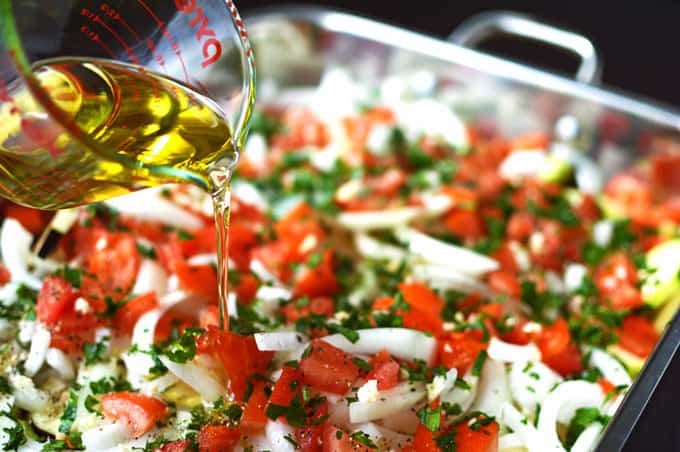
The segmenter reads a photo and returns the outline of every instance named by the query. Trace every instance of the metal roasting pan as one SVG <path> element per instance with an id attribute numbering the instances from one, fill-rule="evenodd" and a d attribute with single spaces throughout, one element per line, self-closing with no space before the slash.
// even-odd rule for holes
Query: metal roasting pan
<path id="1" fill-rule="evenodd" d="M 317 84 L 325 70 L 332 67 L 343 67 L 362 80 L 377 83 L 391 75 L 423 70 L 436 75 L 436 90 L 443 89 L 460 93 L 454 100 L 457 111 L 468 119 L 496 124 L 504 132 L 513 134 L 531 130 L 553 131 L 557 119 L 568 116 L 578 125 L 576 141 L 608 176 L 653 151 L 680 147 L 680 110 L 600 86 L 601 60 L 595 47 L 586 37 L 539 22 L 530 17 L 504 11 L 484 13 L 467 20 L 456 29 L 446 41 L 413 32 L 380 22 L 333 10 L 302 6 L 278 6 L 246 14 L 246 24 L 258 58 L 259 99 L 275 98 L 280 89 L 294 89 Z M 621 451 L 677 352 L 680 342 L 680 317 L 677 313 L 603 435 L 597 452 Z M 506 35 L 539 42 L 576 56 L 580 64 L 573 77 L 559 75 L 477 51 L 473 48 L 484 39 L 497 35 Z M 630 70 L 660 70 L 664 68 L 638 68 L 632 60 Z"/>

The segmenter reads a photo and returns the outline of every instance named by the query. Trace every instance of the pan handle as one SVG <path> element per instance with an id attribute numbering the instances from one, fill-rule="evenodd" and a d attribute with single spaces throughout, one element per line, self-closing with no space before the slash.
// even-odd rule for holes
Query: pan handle
<path id="1" fill-rule="evenodd" d="M 473 48 L 485 39 L 500 34 L 516 36 L 545 43 L 568 51 L 579 57 L 581 61 L 574 78 L 582 83 L 597 84 L 600 80 L 602 69 L 601 61 L 594 45 L 590 40 L 576 33 L 541 23 L 528 16 L 508 11 L 493 11 L 475 15 L 462 22 L 449 36 L 449 41 L 461 46 Z"/>

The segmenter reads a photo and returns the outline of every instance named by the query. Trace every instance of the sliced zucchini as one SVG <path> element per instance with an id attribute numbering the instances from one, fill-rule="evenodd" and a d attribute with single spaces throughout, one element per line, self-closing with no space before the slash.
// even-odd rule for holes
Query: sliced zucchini
<path id="1" fill-rule="evenodd" d="M 645 303 L 653 307 L 660 307 L 677 293 L 680 293 L 680 279 L 678 275 L 680 271 L 680 239 L 674 239 L 662 243 L 649 250 L 646 255 L 646 266 L 641 292 Z"/>
<path id="2" fill-rule="evenodd" d="M 644 365 L 645 360 L 617 345 L 610 345 L 606 350 L 617 358 L 624 364 L 628 371 L 631 376 L 635 377 L 640 371 Z"/>
<path id="3" fill-rule="evenodd" d="M 657 333 L 662 334 L 668 324 L 673 318 L 676 312 L 680 306 L 680 296 L 676 295 L 669 300 L 656 314 L 653 322 L 654 328 Z"/>
<path id="4" fill-rule="evenodd" d="M 191 409 L 201 404 L 202 402 L 201 396 L 191 387 L 183 382 L 180 381 L 167 389 L 163 394 L 164 398 L 175 403 L 178 407 Z"/>

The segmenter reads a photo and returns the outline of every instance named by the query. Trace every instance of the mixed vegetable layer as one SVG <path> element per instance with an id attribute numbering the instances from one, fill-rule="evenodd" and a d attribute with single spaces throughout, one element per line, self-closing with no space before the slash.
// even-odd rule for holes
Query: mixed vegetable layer
<path id="1" fill-rule="evenodd" d="M 680 241 L 676 238 L 680 209 L 668 186 L 680 163 L 678 156 L 663 153 L 603 184 L 589 159 L 570 143 L 540 132 L 506 137 L 487 124 L 462 121 L 448 104 L 406 88 L 396 94 L 384 86 L 359 104 L 348 93 L 363 88 L 341 72 L 333 72 L 318 89 L 289 96 L 296 102 L 260 108 L 234 181 L 229 235 L 230 329 L 222 332 L 218 327 L 215 233 L 209 196 L 191 186 L 171 186 L 148 190 L 59 215 L 76 218 L 48 256 L 38 257 L 30 249 L 51 221 L 49 214 L 6 203 L 0 239 L 0 447 L 5 450 L 178 451 L 320 451 L 504 452 L 591 451 L 680 302 Z"/>

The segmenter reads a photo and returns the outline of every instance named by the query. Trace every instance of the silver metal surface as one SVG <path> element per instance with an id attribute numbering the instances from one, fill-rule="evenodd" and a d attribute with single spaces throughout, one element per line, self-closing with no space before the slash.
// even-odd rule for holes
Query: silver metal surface
<path id="1" fill-rule="evenodd" d="M 601 62 L 595 47 L 589 39 L 576 33 L 542 23 L 528 16 L 508 11 L 494 11 L 479 14 L 469 18 L 459 25 L 449 37 L 449 41 L 457 45 L 474 49 L 480 42 L 497 35 L 509 35 L 542 42 L 566 50 L 580 58 L 580 65 L 575 75 L 575 79 L 582 82 L 591 84 L 600 82 L 602 70 Z"/>

